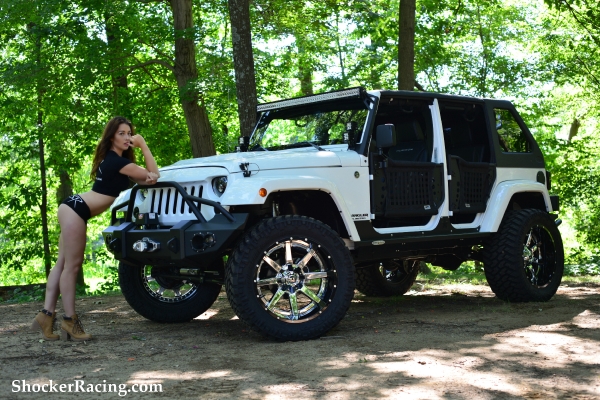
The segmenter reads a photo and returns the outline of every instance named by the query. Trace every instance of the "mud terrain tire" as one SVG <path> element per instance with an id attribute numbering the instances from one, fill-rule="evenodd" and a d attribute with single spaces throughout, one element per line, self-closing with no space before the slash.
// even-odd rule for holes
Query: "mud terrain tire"
<path id="1" fill-rule="evenodd" d="M 506 301 L 515 302 L 548 301 L 556 292 L 560 284 L 564 269 L 564 257 L 562 240 L 554 220 L 545 212 L 533 208 L 507 212 L 498 230 L 484 247 L 484 269 L 487 280 L 492 290 L 498 298 Z"/>
<path id="2" fill-rule="evenodd" d="M 210 308 L 218 296 L 222 286 L 214 283 L 188 283 L 171 279 L 155 278 L 150 277 L 151 266 L 136 266 L 120 263 L 119 268 L 119 281 L 122 292 L 126 300 L 135 311 L 149 320 L 164 323 L 177 323 L 189 321 L 200 315 Z"/>
<path id="3" fill-rule="evenodd" d="M 337 233 L 325 224 L 308 217 L 287 215 L 264 220 L 247 232 L 238 243 L 229 259 L 226 269 L 226 289 L 229 302 L 237 316 L 252 329 L 271 338 L 282 341 L 294 341 L 318 338 L 326 333 L 341 321 L 350 305 L 354 290 L 354 268 L 350 253 Z"/>
<path id="4" fill-rule="evenodd" d="M 405 261 L 401 260 L 390 260 L 356 269 L 356 289 L 367 296 L 380 297 L 399 296 L 408 292 L 413 285 L 419 272 L 420 265 L 418 260 Z"/>

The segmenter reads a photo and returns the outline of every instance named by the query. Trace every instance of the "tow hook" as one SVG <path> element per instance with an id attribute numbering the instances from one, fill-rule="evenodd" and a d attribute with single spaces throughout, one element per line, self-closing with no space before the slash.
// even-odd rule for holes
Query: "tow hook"
<path id="1" fill-rule="evenodd" d="M 147 237 L 145 237 L 140 240 L 136 241 L 132 246 L 134 251 L 141 252 L 153 252 L 159 249 L 160 249 L 160 243 L 154 241 Z"/>

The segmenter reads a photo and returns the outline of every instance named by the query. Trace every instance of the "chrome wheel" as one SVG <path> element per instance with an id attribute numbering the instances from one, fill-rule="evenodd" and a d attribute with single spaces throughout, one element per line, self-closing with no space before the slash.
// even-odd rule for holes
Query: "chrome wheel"
<path id="1" fill-rule="evenodd" d="M 553 216 L 544 211 L 535 209 L 508 210 L 497 233 L 493 234 L 483 248 L 484 271 L 490 287 L 497 297 L 503 300 L 514 302 L 547 301 L 555 294 L 560 284 L 564 270 L 564 255 L 562 239 L 555 222 Z"/>
<path id="2" fill-rule="evenodd" d="M 408 260 L 388 260 L 390 261 L 385 261 L 380 264 L 379 269 L 380 272 L 387 282 L 394 284 L 398 284 L 404 282 L 407 278 L 413 274 L 414 270 L 419 268 L 419 262 L 414 260 L 406 261 Z"/>
<path id="3" fill-rule="evenodd" d="M 527 278 L 531 285 L 540 288 L 547 286 L 552 279 L 553 274 L 555 270 L 555 252 L 551 234 L 544 226 L 533 226 L 525 237 L 523 252 L 523 264 Z"/>
<path id="4" fill-rule="evenodd" d="M 152 273 L 153 266 L 146 266 L 141 269 L 141 277 L 144 288 L 152 297 L 162 302 L 169 303 L 176 303 L 184 301 L 189 298 L 194 296 L 198 288 L 195 284 L 184 280 L 171 279 L 158 276 L 154 277 Z"/>
<path id="5" fill-rule="evenodd" d="M 351 302 L 354 292 L 354 271 L 351 254 L 338 234 L 324 223 L 304 216 L 286 216 L 264 219 L 248 231 L 237 244 L 228 260 L 225 285 L 229 302 L 239 319 L 258 332 L 277 340 L 289 341 L 314 339 L 321 336 L 342 320 Z"/>
<path id="6" fill-rule="evenodd" d="M 382 297 L 402 295 L 409 291 L 414 283 L 419 272 L 419 260 L 406 260 L 398 259 L 396 260 L 386 260 L 372 264 L 360 267 L 356 269 L 356 289 L 367 296 L 382 296 Z"/>
<path id="7" fill-rule="evenodd" d="M 331 261 L 331 257 L 324 252 L 320 245 L 312 243 L 306 239 L 290 239 L 283 242 L 274 242 L 265 253 L 256 269 L 255 282 L 257 294 L 265 309 L 274 317 L 291 322 L 303 321 L 311 318 L 325 310 L 330 302 L 336 287 L 336 272 Z"/>

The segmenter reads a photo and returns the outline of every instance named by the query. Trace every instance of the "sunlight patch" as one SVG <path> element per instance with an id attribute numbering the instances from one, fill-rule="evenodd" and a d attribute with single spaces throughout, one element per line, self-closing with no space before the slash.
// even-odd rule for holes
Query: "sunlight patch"
<path id="1" fill-rule="evenodd" d="M 218 310 L 212 309 L 210 309 L 208 310 L 199 316 L 193 319 L 203 320 L 205 320 L 209 319 L 218 313 Z"/>

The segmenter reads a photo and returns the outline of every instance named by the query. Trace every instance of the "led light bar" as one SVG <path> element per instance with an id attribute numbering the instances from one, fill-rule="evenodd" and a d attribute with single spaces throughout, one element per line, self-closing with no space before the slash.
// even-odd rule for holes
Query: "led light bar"
<path id="1" fill-rule="evenodd" d="M 355 88 L 347 89 L 302 97 L 260 104 L 257 107 L 257 111 L 261 112 L 269 110 L 285 108 L 299 105 L 332 100 L 343 98 L 360 98 L 365 91 L 363 87 L 357 87 Z"/>

